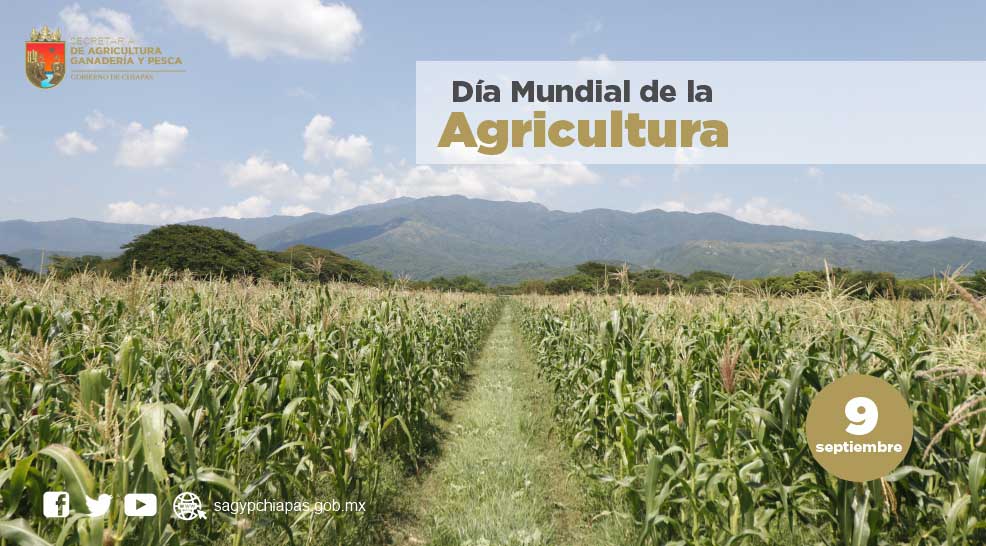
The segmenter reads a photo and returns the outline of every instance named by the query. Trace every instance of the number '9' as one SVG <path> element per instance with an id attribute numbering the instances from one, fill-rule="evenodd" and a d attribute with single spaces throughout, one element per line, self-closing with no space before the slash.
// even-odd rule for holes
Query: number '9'
<path id="1" fill-rule="evenodd" d="M 874 430 L 877 425 L 879 414 L 876 403 L 872 399 L 865 397 L 855 397 L 848 401 L 845 407 L 845 415 L 851 424 L 844 430 L 853 435 L 860 436 L 868 434 Z"/>

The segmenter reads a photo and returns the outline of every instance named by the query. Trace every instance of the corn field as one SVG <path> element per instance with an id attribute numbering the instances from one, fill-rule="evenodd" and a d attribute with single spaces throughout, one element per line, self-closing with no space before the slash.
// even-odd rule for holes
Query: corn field
<path id="1" fill-rule="evenodd" d="M 412 472 L 435 442 L 435 416 L 462 378 L 504 305 L 498 298 L 301 283 L 213 282 L 137 275 L 124 282 L 83 274 L 66 280 L 0 278 L 0 545 L 358 544 L 386 542 L 378 519 L 387 512 L 394 474 Z M 853 546 L 986 544 L 986 322 L 980 301 L 939 298 L 925 302 L 861 301 L 831 293 L 797 298 L 722 296 L 616 297 L 523 297 L 514 303 L 542 375 L 552 387 L 560 431 L 606 498 L 606 516 L 630 523 L 628 543 L 661 545 L 820 544 Z M 901 467 L 881 480 L 857 485 L 830 477 L 811 457 L 803 426 L 813 396 L 832 380 L 852 372 L 882 377 L 906 395 L 914 421 L 914 440 Z M 230 513 L 208 509 L 215 503 L 261 500 L 362 502 L 363 511 Z M 127 518 L 118 500 L 133 492 L 156 494 L 162 503 L 155 517 Z M 172 516 L 171 500 L 184 491 L 197 493 L 208 511 L 207 519 L 180 521 Z M 74 513 L 65 519 L 47 519 L 40 514 L 45 491 L 68 491 Z M 109 493 L 115 500 L 106 516 L 90 517 L 83 499 Z"/>
<path id="2" fill-rule="evenodd" d="M 44 545 L 287 544 L 352 544 L 366 539 L 373 508 L 381 501 L 380 482 L 389 460 L 402 469 L 412 469 L 431 434 L 431 421 L 442 400 L 458 382 L 498 314 L 500 304 L 492 297 L 359 289 L 342 285 L 225 283 L 140 276 L 121 282 L 82 274 L 66 281 L 0 278 L 0 544 Z M 172 518 L 171 499 L 185 491 L 197 493 L 207 508 L 217 501 L 310 499 L 365 502 L 366 511 L 322 514 L 303 512 L 232 516 L 210 511 L 207 519 L 182 523 Z M 126 518 L 118 499 L 131 492 L 155 493 L 162 503 L 156 517 Z M 70 492 L 73 514 L 66 519 L 45 519 L 40 515 L 44 491 Z M 84 498 L 110 493 L 116 501 L 104 517 L 88 517 Z"/>
<path id="3" fill-rule="evenodd" d="M 613 516 L 631 520 L 636 543 L 660 545 L 803 544 L 852 545 L 986 545 L 986 319 L 978 302 L 940 299 L 920 304 L 894 301 L 862 302 L 830 294 L 794 299 L 759 297 L 525 297 L 523 328 L 531 343 L 541 372 L 553 386 L 560 429 L 606 493 Z M 901 467 L 882 479 L 858 485 L 831 477 L 811 457 L 803 426 L 813 396 L 831 381 L 851 372 L 883 377 L 905 395 L 914 419 L 913 443 Z"/>

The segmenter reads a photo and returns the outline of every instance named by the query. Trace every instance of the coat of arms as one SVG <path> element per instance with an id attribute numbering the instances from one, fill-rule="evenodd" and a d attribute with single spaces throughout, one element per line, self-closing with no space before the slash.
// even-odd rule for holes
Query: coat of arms
<path id="1" fill-rule="evenodd" d="M 45 89 L 56 87 L 64 78 L 66 69 L 65 45 L 59 29 L 50 30 L 46 25 L 39 30 L 33 29 L 30 36 L 30 40 L 26 42 L 26 57 L 25 68 L 27 77 L 31 83 L 40 88 Z"/>

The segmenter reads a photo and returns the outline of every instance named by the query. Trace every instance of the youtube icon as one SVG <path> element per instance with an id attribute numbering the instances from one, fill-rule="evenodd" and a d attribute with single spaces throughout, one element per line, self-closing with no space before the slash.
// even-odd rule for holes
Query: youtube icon
<path id="1" fill-rule="evenodd" d="M 157 514 L 158 502 L 156 495 L 152 494 L 137 493 L 129 494 L 124 497 L 124 512 L 126 516 L 133 517 L 151 517 Z"/>

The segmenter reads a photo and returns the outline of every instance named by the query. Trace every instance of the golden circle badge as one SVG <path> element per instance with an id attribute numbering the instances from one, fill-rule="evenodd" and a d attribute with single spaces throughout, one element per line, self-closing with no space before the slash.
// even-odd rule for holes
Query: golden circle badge
<path id="1" fill-rule="evenodd" d="M 896 388 L 880 378 L 857 374 L 839 378 L 820 391 L 811 404 L 805 425 L 809 448 L 814 458 L 830 473 L 846 481 L 864 482 L 881 478 L 893 471 L 903 460 L 911 444 L 913 432 L 913 419 L 906 400 Z"/>

